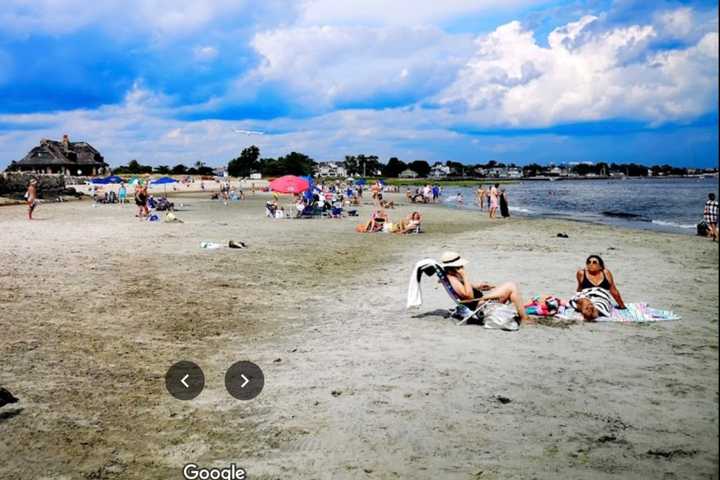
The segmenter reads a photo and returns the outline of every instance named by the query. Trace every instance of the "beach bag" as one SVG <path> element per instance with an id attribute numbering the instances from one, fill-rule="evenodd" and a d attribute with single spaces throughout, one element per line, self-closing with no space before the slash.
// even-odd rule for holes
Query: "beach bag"
<path id="1" fill-rule="evenodd" d="M 499 329 L 509 331 L 516 331 L 519 329 L 519 325 L 516 319 L 517 314 L 513 306 L 501 303 L 489 302 L 483 305 L 480 309 L 483 315 L 483 324 L 486 329 Z"/>
<path id="2" fill-rule="evenodd" d="M 708 227 L 707 222 L 703 221 L 699 223 L 698 223 L 696 229 L 697 227 L 697 235 L 705 237 L 708 233 Z"/>

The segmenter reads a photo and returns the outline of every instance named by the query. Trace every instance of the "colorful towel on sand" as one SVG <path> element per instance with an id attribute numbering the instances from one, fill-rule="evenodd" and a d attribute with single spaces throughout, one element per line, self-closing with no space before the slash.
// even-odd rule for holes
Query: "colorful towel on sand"
<path id="1" fill-rule="evenodd" d="M 645 303 L 632 303 L 626 305 L 627 308 L 623 310 L 614 308 L 609 317 L 601 316 L 595 321 L 602 322 L 651 322 L 664 321 L 681 320 L 680 316 L 671 311 L 651 308 Z"/>

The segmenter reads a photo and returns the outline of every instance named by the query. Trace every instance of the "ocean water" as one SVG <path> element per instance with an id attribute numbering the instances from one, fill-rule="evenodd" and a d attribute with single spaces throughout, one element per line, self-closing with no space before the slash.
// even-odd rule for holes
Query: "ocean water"
<path id="1" fill-rule="evenodd" d="M 702 219 L 703 209 L 708 193 L 713 192 L 718 196 L 718 178 L 648 179 L 629 179 L 623 180 L 572 180 L 550 181 L 524 181 L 502 186 L 506 191 L 511 215 L 559 218 L 633 228 L 695 235 L 696 226 Z M 453 208 L 479 209 L 475 202 L 475 188 L 447 188 L 443 194 L 443 205 Z M 456 201 L 458 193 L 462 193 L 464 202 L 461 206 Z"/>

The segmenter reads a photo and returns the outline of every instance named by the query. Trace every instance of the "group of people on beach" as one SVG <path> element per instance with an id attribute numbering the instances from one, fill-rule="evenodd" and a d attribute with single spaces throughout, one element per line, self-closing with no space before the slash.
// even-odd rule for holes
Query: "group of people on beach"
<path id="1" fill-rule="evenodd" d="M 486 205 L 490 219 L 495 219 L 499 209 L 501 217 L 506 218 L 510 217 L 507 195 L 505 189 L 500 188 L 500 184 L 497 183 L 487 188 L 483 185 L 479 185 L 476 191 L 476 203 L 481 210 L 485 210 Z"/>
<path id="2" fill-rule="evenodd" d="M 417 187 L 413 190 L 407 188 L 405 195 L 408 200 L 413 203 L 438 203 L 442 194 L 442 188 L 436 184 L 424 184 L 426 185 Z"/>
<path id="3" fill-rule="evenodd" d="M 601 316 L 609 316 L 613 308 L 626 309 L 625 304 L 616 284 L 613 276 L 601 257 L 597 255 L 590 255 L 586 260 L 584 268 L 578 269 L 575 276 L 577 284 L 576 293 L 567 304 L 580 313 L 586 321 L 595 321 Z M 440 262 L 454 291 L 467 307 L 475 311 L 481 304 L 491 301 L 502 303 L 512 303 L 522 324 L 530 324 L 534 323 L 527 314 L 528 306 L 522 296 L 516 283 L 512 282 L 505 282 L 497 286 L 484 282 L 472 282 L 464 267 L 469 263 L 456 252 L 445 252 L 441 257 Z"/>

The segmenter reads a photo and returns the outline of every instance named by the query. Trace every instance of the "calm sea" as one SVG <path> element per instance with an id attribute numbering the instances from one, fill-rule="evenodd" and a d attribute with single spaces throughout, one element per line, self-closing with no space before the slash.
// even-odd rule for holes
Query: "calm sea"
<path id="1" fill-rule="evenodd" d="M 718 178 L 646 179 L 629 179 L 623 180 L 574 180 L 548 181 L 524 181 L 504 186 L 512 215 L 561 218 L 633 228 L 679 233 L 695 234 L 697 225 L 702 219 L 704 204 L 710 191 L 718 194 Z M 479 209 L 474 201 L 474 188 L 447 188 L 443 195 L 443 204 L 453 208 Z M 456 201 L 457 193 L 462 193 L 464 204 L 460 206 Z"/>

